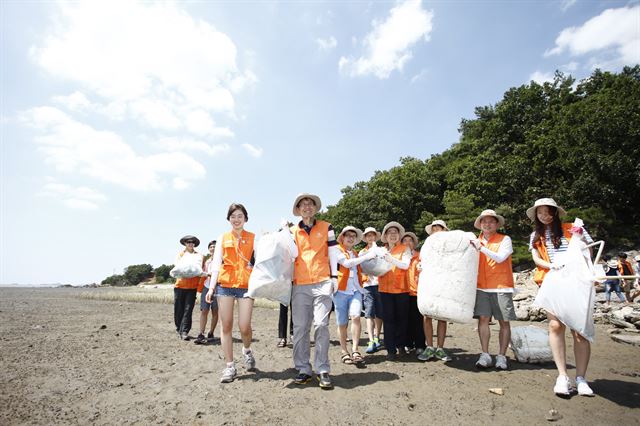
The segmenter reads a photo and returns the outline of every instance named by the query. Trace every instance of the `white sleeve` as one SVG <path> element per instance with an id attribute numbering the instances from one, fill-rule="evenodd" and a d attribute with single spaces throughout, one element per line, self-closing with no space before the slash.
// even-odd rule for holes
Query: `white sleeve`
<path id="1" fill-rule="evenodd" d="M 331 276 L 337 276 L 338 272 L 338 258 L 341 253 L 337 245 L 336 245 L 328 247 L 329 256 L 330 272 Z"/>
<path id="2" fill-rule="evenodd" d="M 217 284 L 217 279 L 220 268 L 222 264 L 222 250 L 223 238 L 222 240 L 223 235 L 220 235 L 217 240 L 218 243 L 216 245 L 210 265 L 209 271 L 211 275 L 210 283 Z"/>
<path id="3" fill-rule="evenodd" d="M 480 251 L 485 255 L 498 263 L 502 263 L 513 253 L 512 242 L 509 236 L 505 236 L 505 237 L 501 243 L 497 252 L 493 252 L 486 247 L 481 245 Z"/>
<path id="4" fill-rule="evenodd" d="M 402 254 L 401 260 L 399 260 L 393 257 L 391 257 L 391 262 L 395 266 L 400 269 L 406 270 L 409 268 L 411 259 L 411 254 L 410 249 L 406 248 L 408 249 Z"/>
<path id="5" fill-rule="evenodd" d="M 358 257 L 347 259 L 344 253 L 340 252 L 340 257 L 338 257 L 337 261 L 338 263 L 346 268 L 350 269 L 362 263 L 367 260 L 365 257 Z"/>

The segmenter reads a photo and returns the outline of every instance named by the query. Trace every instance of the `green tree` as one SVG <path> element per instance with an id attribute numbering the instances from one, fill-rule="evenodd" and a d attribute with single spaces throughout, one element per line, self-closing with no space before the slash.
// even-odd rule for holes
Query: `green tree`
<path id="1" fill-rule="evenodd" d="M 101 285 L 118 286 L 123 286 L 127 284 L 123 275 L 114 274 L 102 280 Z"/>
<path id="2" fill-rule="evenodd" d="M 174 265 L 166 265 L 164 264 L 154 269 L 155 279 L 156 283 L 162 283 L 167 282 L 172 280 L 172 279 L 169 274 L 172 269 L 173 269 Z"/>
<path id="3" fill-rule="evenodd" d="M 152 265 L 148 264 L 141 264 L 137 265 L 131 265 L 125 268 L 124 273 L 124 278 L 127 285 L 136 285 L 149 278 L 152 276 L 153 269 Z"/>

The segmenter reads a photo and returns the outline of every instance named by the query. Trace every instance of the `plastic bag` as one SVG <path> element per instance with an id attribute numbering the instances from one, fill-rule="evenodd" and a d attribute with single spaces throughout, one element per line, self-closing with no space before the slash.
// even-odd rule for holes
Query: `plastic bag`
<path id="1" fill-rule="evenodd" d="M 247 296 L 253 298 L 263 298 L 276 301 L 286 306 L 290 304 L 293 273 L 293 264 L 294 258 L 290 248 L 291 235 L 287 227 L 280 231 L 263 235 L 258 242 L 255 251 L 255 264 L 249 280 Z"/>
<path id="2" fill-rule="evenodd" d="M 533 305 L 541 308 L 557 317 L 561 322 L 584 337 L 592 343 L 595 336 L 595 328 L 593 318 L 595 296 L 594 279 L 595 281 L 594 267 L 584 241 L 580 233 L 575 233 L 569 242 L 567 251 L 556 255 L 554 263 L 564 265 L 561 269 L 551 270 L 547 273 L 535 299 Z"/>
<path id="3" fill-rule="evenodd" d="M 383 247 L 373 247 L 369 250 L 376 252 L 376 257 L 372 259 L 367 260 L 360 264 L 361 270 L 366 275 L 378 277 L 384 275 L 391 270 L 392 264 L 385 260 L 384 256 L 388 251 Z M 361 255 L 367 252 L 366 251 L 362 251 Z"/>
<path id="4" fill-rule="evenodd" d="M 176 262 L 176 264 L 170 272 L 170 276 L 174 278 L 191 278 L 201 276 L 203 275 L 202 263 L 203 259 L 202 255 L 198 253 L 191 253 L 185 252 Z"/>
<path id="5" fill-rule="evenodd" d="M 476 296 L 479 255 L 477 250 L 470 244 L 471 240 L 476 238 L 474 234 L 461 231 L 437 232 L 427 239 L 420 253 L 422 268 L 419 278 L 418 287 L 418 308 L 422 314 L 435 319 L 463 323 L 472 322 Z"/>
<path id="6" fill-rule="evenodd" d="M 553 355 L 549 343 L 549 338 L 548 331 L 534 326 L 525 326 L 521 327 L 512 327 L 511 334 L 510 346 L 518 362 L 525 363 L 543 363 L 553 361 Z"/>

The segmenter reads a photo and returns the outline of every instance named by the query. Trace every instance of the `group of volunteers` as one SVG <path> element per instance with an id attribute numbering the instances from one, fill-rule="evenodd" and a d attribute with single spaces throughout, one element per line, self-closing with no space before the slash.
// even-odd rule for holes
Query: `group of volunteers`
<path id="1" fill-rule="evenodd" d="M 332 389 L 329 353 L 329 318 L 334 306 L 339 335 L 342 363 L 364 366 L 365 359 L 359 347 L 362 326 L 360 317 L 363 309 L 369 341 L 364 353 L 370 354 L 384 347 L 389 361 L 414 350 L 421 361 L 435 359 L 447 362 L 452 359 L 445 349 L 447 321 L 437 320 L 435 345 L 432 320 L 418 311 L 417 290 L 425 252 L 416 250 L 419 243 L 417 236 L 395 221 L 388 222 L 379 233 L 373 226 L 362 230 L 347 225 L 337 236 L 331 224 L 315 217 L 322 205 L 318 195 L 303 193 L 295 198 L 292 213 L 302 219 L 290 228 L 295 256 L 291 297 L 293 333 L 293 360 L 297 373 L 293 380 L 295 384 L 304 385 L 315 377 L 322 389 Z M 255 370 L 256 362 L 251 346 L 252 334 L 251 322 L 253 299 L 245 297 L 254 259 L 255 235 L 243 229 L 249 215 L 243 204 L 231 204 L 226 215 L 232 229 L 209 244 L 210 257 L 206 263 L 207 280 L 196 278 L 178 279 L 175 288 L 175 325 L 180 338 L 187 339 L 191 324 L 191 315 L 197 291 L 202 291 L 200 329 L 196 342 L 205 342 L 207 315 L 211 310 L 212 320 L 208 340 L 212 339 L 218 315 L 221 323 L 221 343 L 226 364 L 221 377 L 223 383 L 233 382 L 237 374 L 232 347 L 232 334 L 234 302 L 238 301 L 238 321 L 243 347 L 242 351 L 246 370 Z M 513 300 L 514 283 L 511 260 L 513 250 L 511 238 L 497 231 L 505 225 L 505 219 L 493 210 L 484 210 L 473 223 L 480 233 L 470 244 L 479 252 L 479 261 L 474 316 L 477 320 L 481 352 L 476 364 L 478 368 L 508 369 L 506 353 L 511 334 L 510 321 L 516 319 Z M 529 247 L 537 268 L 534 279 L 540 285 L 549 270 L 563 267 L 557 260 L 567 249 L 572 235 L 569 224 L 562 224 L 561 217 L 567 213 L 550 198 L 538 199 L 526 213 L 533 223 Z M 549 341 L 558 373 L 554 393 L 567 396 L 575 389 L 566 369 L 565 325 L 549 311 Z M 591 397 L 593 393 L 585 378 L 590 354 L 590 342 L 571 329 L 574 342 L 577 393 Z M 360 264 L 382 254 L 392 269 L 379 277 L 363 275 Z M 489 351 L 491 318 L 499 322 L 498 352 L 494 359 Z M 424 229 L 429 236 L 449 230 L 444 220 L 435 220 Z M 193 253 L 200 240 L 191 235 L 180 240 L 187 252 Z M 315 346 L 313 363 L 311 363 L 311 328 Z M 367 244 L 359 253 L 353 248 L 362 241 Z M 351 345 L 347 341 L 348 322 L 351 321 Z M 582 235 L 587 244 L 593 241 L 585 230 Z M 378 249 L 377 240 L 382 242 L 386 250 Z M 380 336 L 384 325 L 384 342 Z"/>

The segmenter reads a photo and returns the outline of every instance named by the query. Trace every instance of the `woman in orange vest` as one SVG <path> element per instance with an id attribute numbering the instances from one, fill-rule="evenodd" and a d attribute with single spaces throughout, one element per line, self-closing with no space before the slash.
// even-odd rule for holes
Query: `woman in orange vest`
<path id="1" fill-rule="evenodd" d="M 248 219 L 247 209 L 242 204 L 234 204 L 228 208 L 227 219 L 231 223 L 232 230 L 218 237 L 210 269 L 211 276 L 209 289 L 205 299 L 210 303 L 215 294 L 217 300 L 221 326 L 221 342 L 227 367 L 222 371 L 221 383 L 228 383 L 233 381 L 237 374 L 233 357 L 232 329 L 233 325 L 234 303 L 238 301 L 238 323 L 243 343 L 244 364 L 247 371 L 253 371 L 255 367 L 255 358 L 250 346 L 252 338 L 251 318 L 254 300 L 245 296 L 248 289 L 248 284 L 254 261 L 254 234 L 244 230 L 244 226 Z"/>
<path id="2" fill-rule="evenodd" d="M 563 267 L 562 258 L 563 253 L 567 251 L 571 235 L 570 231 L 572 224 L 562 224 L 560 217 L 565 215 L 566 211 L 551 198 L 537 199 L 532 207 L 527 210 L 526 214 L 534 224 L 534 230 L 531 235 L 529 248 L 537 268 L 533 278 L 538 285 L 542 284 L 545 275 L 551 269 L 559 269 Z M 559 374 L 553 392 L 560 396 L 569 396 L 572 389 L 572 384 L 567 374 L 566 363 L 565 325 L 553 313 L 547 312 L 547 317 L 549 321 L 549 341 L 557 369 Z M 574 344 L 574 350 L 576 369 L 576 380 L 577 390 L 580 395 L 589 396 L 594 395 L 585 378 L 590 356 L 590 342 L 572 329 Z M 585 229 L 583 235 L 587 243 L 592 243 L 593 241 Z"/>
<path id="3" fill-rule="evenodd" d="M 196 298 L 197 290 L 202 279 L 203 278 L 198 276 L 190 278 L 178 278 L 175 283 L 174 290 L 174 320 L 178 337 L 184 340 L 189 340 L 189 334 L 192 324 L 192 314 Z M 199 239 L 194 236 L 188 235 L 180 239 L 180 243 L 186 248 L 177 255 L 176 265 L 181 257 L 187 253 L 194 254 L 200 257 L 199 262 L 204 263 L 204 258 L 195 249 L 200 243 Z"/>
<path id="4" fill-rule="evenodd" d="M 417 357 L 421 361 L 428 361 L 435 358 L 444 362 L 448 362 L 452 360 L 451 356 L 444 350 L 444 346 L 447 328 L 447 321 L 437 320 L 437 332 L 436 348 L 433 344 L 433 329 L 432 318 L 427 316 L 423 316 L 423 328 L 426 342 L 426 349 Z M 429 236 L 438 232 L 443 232 L 449 230 L 444 220 L 436 219 L 431 224 L 426 226 L 425 230 Z M 425 245 L 423 244 L 420 254 L 420 259 L 423 260 Z"/>
<path id="5" fill-rule="evenodd" d="M 364 360 L 358 349 L 361 332 L 361 324 L 360 320 L 362 309 L 363 278 L 359 264 L 375 257 L 375 252 L 371 251 L 359 257 L 352 248 L 362 240 L 362 231 L 352 226 L 346 226 L 337 237 L 340 253 L 337 258 L 338 266 L 338 288 L 333 297 L 341 349 L 342 350 L 341 359 L 343 363 L 364 366 Z M 347 347 L 347 329 L 349 318 L 351 322 L 352 350 L 350 354 Z"/>
<path id="6" fill-rule="evenodd" d="M 392 266 L 390 271 L 379 277 L 379 291 L 383 306 L 384 342 L 387 353 L 387 359 L 391 361 L 396 359 L 399 350 L 402 355 L 406 352 L 404 348 L 407 324 L 407 313 L 409 309 L 409 291 L 407 277 L 407 270 L 410 266 L 411 254 L 410 248 L 400 242 L 400 238 L 405 232 L 404 227 L 397 222 L 391 221 L 384 226 L 381 239 L 388 249 L 385 258 Z"/>
<path id="7" fill-rule="evenodd" d="M 409 290 L 409 309 L 407 313 L 408 328 L 407 329 L 407 339 L 405 343 L 405 350 L 408 352 L 415 350 L 418 355 L 424 351 L 425 347 L 425 339 L 423 323 L 423 316 L 418 309 L 417 294 L 417 290 L 419 274 L 419 269 L 420 253 L 415 249 L 418 244 L 418 237 L 412 232 L 405 232 L 402 237 L 401 242 L 408 247 L 409 247 L 412 255 L 407 273 L 408 286 Z"/>
<path id="8" fill-rule="evenodd" d="M 493 366 L 493 361 L 489 351 L 490 331 L 489 324 L 492 317 L 499 321 L 499 352 L 496 357 L 495 368 L 501 370 L 506 370 L 508 366 L 506 351 L 510 340 L 511 332 L 510 321 L 516 319 L 513 301 L 513 294 L 514 284 L 511 257 L 513 251 L 511 237 L 496 232 L 504 226 L 505 220 L 493 210 L 486 209 L 475 219 L 474 228 L 481 230 L 479 238 L 470 242 L 479 250 L 479 263 L 474 318 L 478 318 L 478 333 L 480 340 L 482 352 L 476 364 L 477 368 L 487 368 Z"/>

